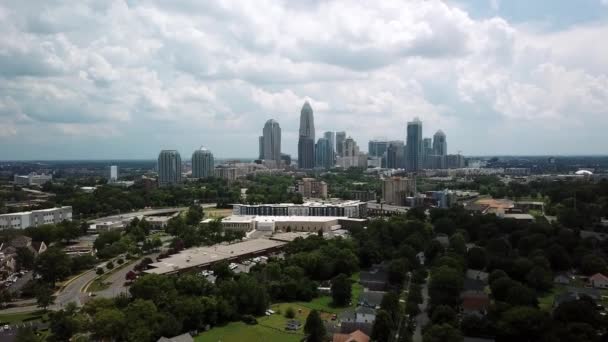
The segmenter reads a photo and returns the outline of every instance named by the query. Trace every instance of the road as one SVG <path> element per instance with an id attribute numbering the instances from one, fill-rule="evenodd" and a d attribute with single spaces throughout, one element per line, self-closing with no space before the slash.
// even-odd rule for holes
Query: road
<path id="1" fill-rule="evenodd" d="M 125 219 L 134 218 L 140 216 L 158 215 L 163 214 L 186 210 L 189 208 L 187 207 L 177 207 L 175 208 L 153 209 L 143 210 L 132 212 L 128 212 L 118 215 L 113 215 L 95 219 L 88 221 L 89 224 L 93 224 L 111 221 L 123 220 Z M 215 207 L 215 204 L 212 205 Z"/>
<path id="2" fill-rule="evenodd" d="M 420 306 L 421 313 L 416 316 L 416 328 L 413 335 L 413 342 L 422 342 L 422 327 L 426 325 L 429 321 L 429 318 L 427 312 L 428 303 L 429 299 L 428 292 L 428 277 L 423 286 L 422 290 L 423 302 Z"/>
<path id="3" fill-rule="evenodd" d="M 111 283 L 107 289 L 94 293 L 98 296 L 106 298 L 112 298 L 117 296 L 121 293 L 128 293 L 128 287 L 124 286 L 126 274 L 130 271 L 134 269 L 135 266 L 145 258 L 148 257 L 155 261 L 160 254 L 161 253 L 155 253 L 148 255 L 146 255 L 125 267 L 115 272 L 108 277 L 104 282 Z"/>
<path id="4" fill-rule="evenodd" d="M 54 304 L 48 308 L 52 310 L 59 310 L 66 306 L 69 302 L 74 302 L 79 306 L 83 304 L 84 294 L 81 293 L 81 290 L 88 282 L 93 280 L 96 276 L 95 270 L 90 270 L 72 279 L 73 279 L 70 283 L 63 288 L 59 290 Z M 41 309 L 34 305 L 25 306 L 9 308 L 0 311 L 0 314 L 6 314 L 30 312 Z"/>
<path id="5" fill-rule="evenodd" d="M 171 208 L 147 209 L 132 212 L 126 212 L 122 214 L 103 217 L 87 221 L 89 224 L 93 224 L 111 221 L 123 220 L 140 216 L 158 215 L 162 214 L 173 213 L 179 211 L 183 211 L 188 209 L 188 207 L 175 207 Z M 214 208 L 218 205 L 215 203 L 207 203 L 200 205 L 204 208 Z"/>

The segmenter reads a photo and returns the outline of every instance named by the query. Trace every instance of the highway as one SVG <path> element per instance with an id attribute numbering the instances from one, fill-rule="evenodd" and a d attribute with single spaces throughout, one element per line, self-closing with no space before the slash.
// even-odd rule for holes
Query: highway
<path id="1" fill-rule="evenodd" d="M 104 222 L 122 220 L 136 217 L 141 216 L 158 215 L 177 212 L 178 211 L 183 211 L 188 209 L 188 207 L 176 207 L 172 208 L 146 209 L 133 212 L 126 212 L 122 214 L 103 217 L 87 221 L 90 224 L 100 223 Z M 204 208 L 214 208 L 218 205 L 215 203 L 208 203 L 200 205 Z"/>

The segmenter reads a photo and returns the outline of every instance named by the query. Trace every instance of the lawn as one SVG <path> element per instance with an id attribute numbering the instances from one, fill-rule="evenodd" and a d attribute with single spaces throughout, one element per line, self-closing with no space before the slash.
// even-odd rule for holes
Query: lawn
<path id="1" fill-rule="evenodd" d="M 300 341 L 304 335 L 303 328 L 306 318 L 310 311 L 308 308 L 292 303 L 271 304 L 271 309 L 275 311 L 274 315 L 257 317 L 258 325 L 248 325 L 242 322 L 234 322 L 222 327 L 216 327 L 207 332 L 200 334 L 194 341 L 217 341 L 228 342 L 233 341 L 237 342 L 246 341 Z M 284 315 L 288 307 L 292 307 L 295 312 L 295 319 L 301 322 L 301 328 L 294 332 L 290 332 L 284 329 L 288 320 Z M 325 314 L 323 318 L 329 319 L 331 315 Z"/>
<path id="2" fill-rule="evenodd" d="M 540 309 L 544 311 L 550 312 L 552 310 L 554 302 L 555 296 L 565 291 L 565 287 L 563 286 L 554 286 L 551 290 L 551 291 L 538 298 L 539 304 Z"/>
<path id="3" fill-rule="evenodd" d="M 24 313 L 4 314 L 0 314 L 0 324 L 4 325 L 5 324 L 11 324 L 19 322 L 35 320 L 39 320 L 48 318 L 48 314 L 41 310 L 37 311 Z"/>
<path id="4" fill-rule="evenodd" d="M 290 342 L 297 342 L 301 340 L 304 335 L 298 334 L 293 334 L 281 332 L 261 325 L 248 325 L 242 322 L 234 322 L 222 327 L 216 327 L 195 337 L 194 340 L 198 342 L 242 342 L 246 341 L 257 342 L 277 342 L 281 341 Z"/>
<path id="5" fill-rule="evenodd" d="M 350 277 L 353 282 L 352 291 L 352 305 L 345 307 L 333 307 L 331 296 L 321 296 L 309 302 L 281 303 L 274 304 L 269 307 L 277 313 L 270 316 L 265 316 L 257 317 L 258 325 L 248 325 L 242 322 L 234 322 L 221 327 L 216 327 L 197 336 L 194 341 L 216 342 L 217 341 L 227 342 L 258 341 L 284 341 L 288 342 L 295 341 L 300 341 L 304 336 L 303 327 L 310 310 L 318 310 L 323 320 L 330 320 L 333 314 L 338 314 L 347 309 L 355 307 L 359 296 L 363 289 L 359 282 L 359 274 L 357 273 Z M 296 332 L 289 332 L 284 329 L 288 320 L 284 315 L 288 307 L 292 307 L 296 313 L 295 319 L 301 322 L 302 326 Z"/>
<path id="6" fill-rule="evenodd" d="M 351 305 L 346 307 L 337 307 L 332 304 L 332 298 L 328 295 L 320 296 L 316 298 L 309 302 L 299 302 L 296 304 L 306 307 L 310 309 L 314 309 L 318 311 L 330 313 L 334 314 L 338 314 L 342 312 L 347 309 L 356 307 L 359 296 L 363 290 L 362 286 L 359 282 L 359 273 L 355 273 L 349 278 L 353 281 L 352 290 L 351 301 Z"/>

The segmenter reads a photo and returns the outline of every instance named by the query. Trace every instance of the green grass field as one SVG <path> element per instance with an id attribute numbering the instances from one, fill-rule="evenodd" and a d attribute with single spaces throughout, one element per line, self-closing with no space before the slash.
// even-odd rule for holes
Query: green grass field
<path id="1" fill-rule="evenodd" d="M 271 309 L 277 312 L 274 315 L 257 317 L 258 325 L 248 325 L 242 322 L 234 322 L 221 327 L 216 327 L 207 332 L 201 334 L 195 338 L 195 341 L 223 341 L 221 342 L 262 341 L 300 341 L 304 336 L 303 327 L 310 310 L 295 303 L 280 303 L 271 305 Z M 294 332 L 290 332 L 284 329 L 288 320 L 284 315 L 288 307 L 292 307 L 295 312 L 295 319 L 301 322 L 301 328 Z"/>
<path id="2" fill-rule="evenodd" d="M 248 325 L 242 322 L 234 322 L 225 326 L 214 328 L 197 336 L 194 340 L 198 342 L 242 342 L 246 341 L 257 342 L 296 342 L 301 340 L 304 335 L 285 333 L 259 325 Z"/>
<path id="3" fill-rule="evenodd" d="M 48 318 L 48 314 L 41 310 L 38 311 L 25 313 L 5 314 L 0 314 L 0 324 L 11 324 L 19 322 L 27 321 L 31 320 L 46 319 Z"/>

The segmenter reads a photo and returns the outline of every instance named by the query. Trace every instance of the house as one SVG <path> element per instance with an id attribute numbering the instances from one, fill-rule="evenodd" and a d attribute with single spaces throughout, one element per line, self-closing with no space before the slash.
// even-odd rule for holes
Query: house
<path id="1" fill-rule="evenodd" d="M 349 334 L 345 334 L 339 333 L 334 334 L 333 337 L 332 341 L 335 342 L 368 342 L 370 341 L 370 337 L 366 334 L 360 330 L 355 330 L 355 331 Z"/>
<path id="2" fill-rule="evenodd" d="M 438 241 L 444 248 L 447 248 L 449 245 L 449 237 L 445 234 L 438 234 L 435 238 L 434 240 Z"/>
<path id="3" fill-rule="evenodd" d="M 423 252 L 418 252 L 420 253 L 416 254 L 416 257 L 420 265 L 424 266 L 426 259 L 425 253 Z"/>
<path id="4" fill-rule="evenodd" d="M 566 291 L 555 296 L 553 306 L 553 308 L 557 308 L 561 304 L 566 302 L 578 300 L 584 296 L 591 298 L 595 302 L 599 301 L 601 296 L 599 290 L 592 288 L 581 288 L 569 287 Z"/>
<path id="5" fill-rule="evenodd" d="M 360 294 L 358 301 L 358 305 L 375 309 L 379 308 L 383 298 L 386 292 L 380 291 L 365 291 Z"/>
<path id="6" fill-rule="evenodd" d="M 569 275 L 563 274 L 559 274 L 554 277 L 553 281 L 555 284 L 568 285 L 570 284 L 570 277 L 567 276 Z"/>
<path id="7" fill-rule="evenodd" d="M 466 272 L 466 278 L 476 280 L 482 281 L 486 285 L 488 281 L 489 274 L 480 270 L 468 269 Z"/>
<path id="8" fill-rule="evenodd" d="M 490 300 L 488 295 L 484 293 L 466 293 L 461 296 L 462 300 L 462 309 L 465 314 L 473 314 L 481 316 L 485 315 L 490 305 Z"/>
<path id="9" fill-rule="evenodd" d="M 599 241 L 604 241 L 608 239 L 608 235 L 607 233 L 591 231 L 587 230 L 581 230 L 580 232 L 580 236 L 583 240 L 588 238 L 595 239 Z"/>
<path id="10" fill-rule="evenodd" d="M 363 287 L 369 290 L 376 291 L 383 291 L 386 289 L 388 281 L 388 274 L 381 266 L 377 266 L 368 271 L 360 271 L 360 282 Z"/>
<path id="11" fill-rule="evenodd" d="M 480 280 L 471 279 L 469 278 L 465 278 L 463 282 L 463 293 L 480 293 L 484 292 L 485 287 L 486 285 Z"/>
<path id="12" fill-rule="evenodd" d="M 372 332 L 373 327 L 373 323 L 369 323 L 349 322 L 342 322 L 340 325 L 340 333 L 345 334 L 349 334 L 354 332 L 358 330 L 361 331 L 367 335 L 370 336 Z"/>
<path id="13" fill-rule="evenodd" d="M 597 273 L 590 277 L 589 278 L 589 282 L 592 287 L 597 288 L 604 289 L 608 289 L 608 277 L 600 273 Z"/>
<path id="14" fill-rule="evenodd" d="M 376 313 L 374 309 L 367 307 L 360 306 L 353 310 L 349 310 L 345 311 L 339 315 L 338 319 L 339 319 L 341 323 L 372 323 L 375 321 Z"/>
<path id="15" fill-rule="evenodd" d="M 23 235 L 14 238 L 7 243 L 0 244 L 0 251 L 6 255 L 16 254 L 18 248 L 26 248 L 33 252 L 35 255 L 39 255 L 47 250 L 47 245 L 43 242 L 33 242 L 31 238 Z"/>
<path id="16" fill-rule="evenodd" d="M 161 338 L 156 341 L 158 342 L 193 342 L 194 340 L 190 334 L 188 333 L 186 333 L 181 335 L 168 338 L 165 337 L 161 337 Z"/>

